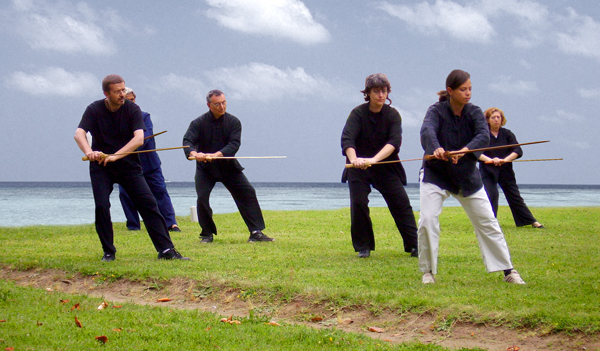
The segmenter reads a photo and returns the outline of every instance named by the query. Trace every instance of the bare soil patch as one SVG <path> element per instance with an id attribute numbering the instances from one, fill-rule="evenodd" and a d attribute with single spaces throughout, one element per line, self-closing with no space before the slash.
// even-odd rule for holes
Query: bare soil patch
<path id="1" fill-rule="evenodd" d="M 502 327 L 464 323 L 443 324 L 435 315 L 410 313 L 401 315 L 388 311 L 379 311 L 375 313 L 361 306 L 339 310 L 333 310 L 321 304 L 315 304 L 298 297 L 288 302 L 281 301 L 276 305 L 266 304 L 250 296 L 244 296 L 239 289 L 229 289 L 222 287 L 207 290 L 199 289 L 199 282 L 189 279 L 178 278 L 160 282 L 150 281 L 131 281 L 123 279 L 111 281 L 99 276 L 85 276 L 64 271 L 35 269 L 24 271 L 16 270 L 9 267 L 2 267 L 0 271 L 0 279 L 12 281 L 17 285 L 96 297 L 118 304 L 126 302 L 144 305 L 157 305 L 185 309 L 197 309 L 228 317 L 232 316 L 245 317 L 253 309 L 255 313 L 267 315 L 279 323 L 300 324 L 316 328 L 333 328 L 347 332 L 361 333 L 386 342 L 397 343 L 415 341 L 427 344 L 437 344 L 451 349 L 470 348 L 478 348 L 495 351 L 518 350 L 522 351 L 543 350 L 600 350 L 600 335 L 586 335 L 582 334 L 568 335 L 563 333 L 546 335 L 536 330 L 516 330 Z M 370 327 L 381 328 L 382 332 L 369 331 Z M 169 302 L 156 302 L 161 298 L 170 298 Z"/>

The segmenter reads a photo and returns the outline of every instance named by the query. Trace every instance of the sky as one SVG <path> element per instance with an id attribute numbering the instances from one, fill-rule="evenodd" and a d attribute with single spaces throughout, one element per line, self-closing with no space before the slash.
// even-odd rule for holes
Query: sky
<path id="1" fill-rule="evenodd" d="M 419 130 L 427 108 L 437 101 L 437 92 L 444 89 L 446 76 L 455 68 L 470 72 L 473 86 L 472 103 L 484 109 L 491 107 L 503 108 L 508 121 L 505 127 L 513 131 L 521 143 L 550 139 L 549 143 L 525 146 L 523 159 L 564 158 L 560 161 L 517 163 L 514 167 L 520 184 L 599 184 L 600 161 L 587 158 L 600 129 L 600 6 L 596 0 L 569 1 L 471 0 L 378 1 L 338 0 L 180 0 L 171 2 L 139 0 L 116 1 L 28 0 L 5 0 L 0 3 L 0 181 L 89 181 L 88 165 L 72 137 L 88 104 L 103 97 L 100 81 L 108 74 L 118 73 L 137 94 L 137 103 L 152 116 L 155 132 L 168 131 L 155 139 L 159 148 L 180 146 L 190 122 L 208 110 L 204 96 L 211 88 L 223 90 L 228 102 L 227 111 L 242 120 L 242 144 L 237 156 L 288 156 L 284 159 L 241 160 L 250 182 L 340 182 L 345 160 L 340 147 L 341 132 L 351 109 L 364 102 L 361 92 L 366 76 L 380 72 L 387 74 L 392 86 L 391 103 L 402 115 L 403 137 L 400 159 L 422 158 Z M 195 166 L 180 149 L 160 152 L 165 177 L 171 181 L 193 181 Z M 404 163 L 409 183 L 418 183 L 419 160 Z"/>

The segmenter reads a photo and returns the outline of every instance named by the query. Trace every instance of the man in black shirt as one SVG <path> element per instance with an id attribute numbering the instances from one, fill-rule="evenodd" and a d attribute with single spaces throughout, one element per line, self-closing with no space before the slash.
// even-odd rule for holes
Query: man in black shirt
<path id="1" fill-rule="evenodd" d="M 115 252 L 113 228 L 110 213 L 110 195 L 116 182 L 120 184 L 127 192 L 140 213 L 160 259 L 188 259 L 175 250 L 168 232 L 165 220 L 160 213 L 155 199 L 144 178 L 138 154 L 126 155 L 126 153 L 134 151 L 143 144 L 144 126 L 141 109 L 134 103 L 125 99 L 125 82 L 120 76 L 112 74 L 105 77 L 102 82 L 105 99 L 95 101 L 86 108 L 75 134 L 75 139 L 80 149 L 90 161 L 90 174 L 95 203 L 95 225 L 104 253 L 102 261 L 115 261 Z M 92 136 L 92 145 L 90 148 L 86 135 L 88 131 Z"/>
<path id="2" fill-rule="evenodd" d="M 265 226 L 261 210 L 257 199 L 255 190 L 243 173 L 243 168 L 236 159 L 214 159 L 220 157 L 234 157 L 241 145 L 241 123 L 236 117 L 226 112 L 227 103 L 224 93 L 219 90 L 211 90 L 206 98 L 209 111 L 192 121 L 183 139 L 183 145 L 189 147 L 184 149 L 186 157 L 197 160 L 195 180 L 197 196 L 197 217 L 202 230 L 200 235 L 201 243 L 213 243 L 213 235 L 217 235 L 217 229 L 213 219 L 209 199 L 216 182 L 222 182 L 231 194 L 250 233 L 249 242 L 269 242 L 275 240 L 262 233 Z"/>

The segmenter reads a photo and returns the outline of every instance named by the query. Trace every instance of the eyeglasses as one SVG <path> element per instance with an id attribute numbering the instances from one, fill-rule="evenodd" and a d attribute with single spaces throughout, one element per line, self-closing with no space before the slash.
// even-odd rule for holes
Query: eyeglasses
<path id="1" fill-rule="evenodd" d="M 211 102 L 212 105 L 216 107 L 226 107 L 227 103 L 227 101 L 225 101 L 216 103 Z"/>
<path id="2" fill-rule="evenodd" d="M 123 90 L 119 90 L 111 91 L 112 94 L 119 95 L 125 95 L 126 93 L 126 89 L 121 89 Z"/>

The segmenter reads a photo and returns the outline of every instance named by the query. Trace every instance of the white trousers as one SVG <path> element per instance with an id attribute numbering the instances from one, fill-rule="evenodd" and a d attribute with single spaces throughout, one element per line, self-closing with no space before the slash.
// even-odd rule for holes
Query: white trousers
<path id="1" fill-rule="evenodd" d="M 451 195 L 459 201 L 474 227 L 480 250 L 487 272 L 495 272 L 513 268 L 507 244 L 498 222 L 493 213 L 492 208 L 484 188 L 467 197 L 450 193 L 434 184 L 420 181 L 420 216 L 418 226 L 419 269 L 423 272 L 431 272 L 437 275 L 437 267 L 440 232 L 439 215 L 441 214 L 443 202 Z"/>

